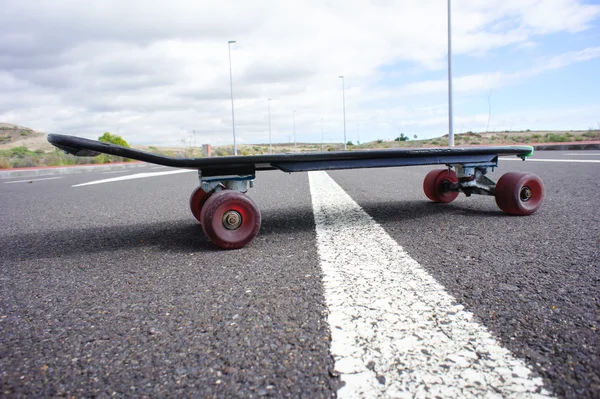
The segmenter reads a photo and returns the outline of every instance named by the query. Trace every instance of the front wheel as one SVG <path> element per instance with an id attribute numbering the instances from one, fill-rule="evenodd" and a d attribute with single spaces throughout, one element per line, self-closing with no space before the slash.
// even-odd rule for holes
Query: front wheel
<path id="1" fill-rule="evenodd" d="M 193 215 L 199 223 L 201 221 L 201 212 L 204 205 L 212 193 L 208 193 L 201 188 L 202 187 L 197 187 L 191 195 L 190 198 L 190 209 Z"/>
<path id="2" fill-rule="evenodd" d="M 532 214 L 542 205 L 544 197 L 544 185 L 539 177 L 530 173 L 523 173 L 511 172 L 505 174 L 498 180 L 495 190 L 495 199 L 498 206 L 502 211 L 510 214 L 523 216 Z"/>
<path id="3" fill-rule="evenodd" d="M 429 172 L 426 176 L 423 183 L 423 189 L 426 196 L 432 201 L 440 203 L 449 203 L 458 197 L 458 191 L 452 191 L 448 190 L 448 186 L 453 183 L 457 183 L 458 179 L 455 172 L 444 169 L 437 169 Z"/>
<path id="4" fill-rule="evenodd" d="M 235 249 L 242 248 L 253 240 L 257 235 L 260 229 L 261 221 L 260 211 L 253 201 L 247 196 L 239 192 L 230 190 L 223 190 L 211 195 L 203 206 L 201 213 L 201 223 L 205 233 L 211 242 L 223 249 Z"/>

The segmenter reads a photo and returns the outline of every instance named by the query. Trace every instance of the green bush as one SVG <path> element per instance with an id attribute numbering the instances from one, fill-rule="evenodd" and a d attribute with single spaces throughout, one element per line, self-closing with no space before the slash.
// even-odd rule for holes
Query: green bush
<path id="1" fill-rule="evenodd" d="M 129 148 L 130 146 L 123 138 L 117 135 L 114 135 L 106 131 L 103 135 L 98 138 L 98 141 L 117 145 Z"/>
<path id="2" fill-rule="evenodd" d="M 35 153 L 34 152 L 29 150 L 25 147 L 23 146 L 19 146 L 21 147 L 15 147 L 9 150 L 10 154 L 17 157 L 22 158 L 28 155 L 35 155 Z"/>
<path id="3" fill-rule="evenodd" d="M 550 133 L 546 136 L 548 137 L 548 141 L 553 142 L 564 142 L 569 141 L 569 138 L 565 135 L 556 134 L 552 133 Z"/>
<path id="4" fill-rule="evenodd" d="M 38 166 L 40 163 L 40 159 L 27 156 L 25 157 L 19 158 L 12 160 L 10 164 L 12 168 L 18 168 L 31 167 Z"/>

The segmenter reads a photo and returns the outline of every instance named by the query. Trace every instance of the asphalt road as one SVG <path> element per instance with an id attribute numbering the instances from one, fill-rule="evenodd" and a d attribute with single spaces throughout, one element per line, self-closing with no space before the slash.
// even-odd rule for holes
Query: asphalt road
<path id="1" fill-rule="evenodd" d="M 92 396 L 285 397 L 332 397 L 343 384 L 330 353 L 331 337 L 308 173 L 262 172 L 249 193 L 262 210 L 263 223 L 260 234 L 249 247 L 234 251 L 217 250 L 207 239 L 188 209 L 188 199 L 198 180 L 193 172 L 76 187 L 72 185 L 136 173 L 136 170 L 62 175 L 50 180 L 17 178 L 0 181 L 0 395 L 8 397 Z M 418 167 L 329 172 L 329 176 L 400 246 L 509 351 L 527 364 L 549 392 L 560 397 L 600 397 L 600 187 L 597 181 L 600 163 L 555 161 L 600 160 L 599 151 L 537 152 L 533 161 L 502 161 L 493 179 L 508 171 L 529 171 L 541 176 L 546 188 L 546 201 L 537 213 L 526 218 L 502 215 L 491 197 L 475 196 L 444 205 L 429 203 L 422 192 L 422 179 L 431 167 Z M 146 172 L 169 171 L 148 166 Z"/>

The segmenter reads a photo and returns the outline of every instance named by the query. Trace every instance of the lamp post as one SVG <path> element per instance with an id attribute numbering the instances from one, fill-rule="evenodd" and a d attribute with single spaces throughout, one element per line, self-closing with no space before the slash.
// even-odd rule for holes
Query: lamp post
<path id="1" fill-rule="evenodd" d="M 321 127 L 321 149 L 322 153 L 324 151 L 323 134 L 323 118 L 321 118 L 321 125 L 320 123 Z"/>
<path id="2" fill-rule="evenodd" d="M 451 39 L 451 0 L 448 0 L 448 96 L 449 118 L 449 130 L 448 143 L 449 147 L 454 147 L 453 117 L 452 110 L 452 62 Z"/>
<path id="3" fill-rule="evenodd" d="M 268 116 L 269 134 L 269 151 L 271 155 L 272 153 L 272 149 L 271 130 L 271 126 L 270 107 L 270 103 L 271 99 L 269 97 L 268 102 Z"/>
<path id="4" fill-rule="evenodd" d="M 235 130 L 234 108 L 233 92 L 232 79 L 231 55 L 231 44 L 236 43 L 236 41 L 232 40 L 228 41 L 229 58 L 230 80 L 231 103 L 232 111 L 232 128 L 233 132 L 234 150 L 234 155 L 237 155 L 237 148 Z"/>
<path id="5" fill-rule="evenodd" d="M 344 150 L 348 149 L 347 148 L 346 131 L 346 127 L 345 108 L 345 93 L 344 76 L 340 76 L 338 77 L 342 79 L 343 102 L 343 112 L 344 132 Z"/>
<path id="6" fill-rule="evenodd" d="M 296 131 L 295 116 L 296 110 L 294 110 L 293 113 L 293 125 L 294 143 L 294 152 L 296 152 L 297 145 L 296 142 Z"/>

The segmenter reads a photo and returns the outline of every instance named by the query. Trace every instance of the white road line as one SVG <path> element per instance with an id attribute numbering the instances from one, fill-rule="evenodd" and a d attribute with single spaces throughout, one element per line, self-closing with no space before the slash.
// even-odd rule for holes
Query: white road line
<path id="1" fill-rule="evenodd" d="M 126 173 L 131 171 L 129 170 L 116 170 L 118 171 L 114 171 L 102 172 L 102 174 L 109 174 L 122 173 Z"/>
<path id="2" fill-rule="evenodd" d="M 131 175 L 112 178 L 100 180 L 88 182 L 80 184 L 74 185 L 71 187 L 78 187 L 90 185 L 100 184 L 120 181 L 136 179 L 167 175 L 183 173 L 192 172 L 196 172 L 196 170 L 178 169 L 178 170 L 162 172 L 142 173 L 135 174 Z"/>
<path id="3" fill-rule="evenodd" d="M 553 159 L 533 158 L 527 158 L 526 162 L 532 162 L 530 161 L 539 162 L 553 162 L 576 163 L 600 163 L 600 160 L 583 160 L 579 159 L 575 160 L 559 159 Z M 512 161 L 522 161 L 521 159 L 515 158 L 500 157 L 499 159 L 501 160 Z"/>
<path id="4" fill-rule="evenodd" d="M 62 179 L 64 177 L 48 177 L 50 178 L 45 178 L 31 179 L 25 180 L 13 181 L 5 182 L 5 184 L 21 183 L 25 183 L 37 181 L 48 180 Z"/>
<path id="5" fill-rule="evenodd" d="M 545 398 L 550 395 L 543 387 L 542 379 L 533 376 L 525 362 L 516 358 L 493 338 L 485 327 L 473 321 L 473 314 L 468 312 L 424 269 L 414 260 L 325 172 L 308 172 L 316 226 L 318 250 L 322 267 L 331 336 L 331 352 L 335 360 L 335 368 L 346 385 L 337 392 L 340 398 L 406 397 L 493 398 L 509 397 L 520 398 Z"/>
<path id="6" fill-rule="evenodd" d="M 164 169 L 168 167 L 165 166 L 156 166 L 154 167 L 149 168 L 151 169 Z"/>
<path id="7" fill-rule="evenodd" d="M 560 155 L 571 156 L 600 156 L 600 152 L 593 152 L 583 151 L 581 152 L 575 152 L 567 153 L 563 153 Z"/>

